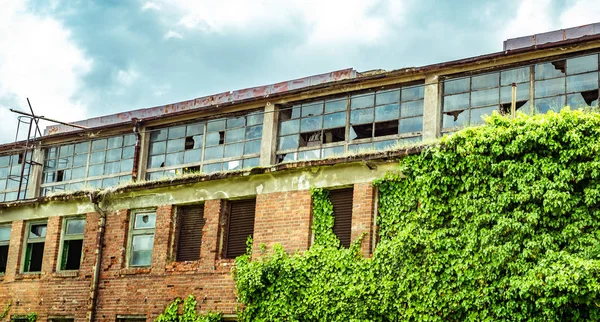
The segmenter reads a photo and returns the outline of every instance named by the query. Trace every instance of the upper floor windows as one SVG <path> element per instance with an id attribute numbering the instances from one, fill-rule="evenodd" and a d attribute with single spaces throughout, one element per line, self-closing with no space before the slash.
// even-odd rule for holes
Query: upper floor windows
<path id="1" fill-rule="evenodd" d="M 42 268 L 43 259 L 45 244 L 47 224 L 46 222 L 31 222 L 27 223 L 27 227 L 25 239 L 24 256 L 23 261 L 22 272 L 40 272 Z"/>
<path id="2" fill-rule="evenodd" d="M 60 191 L 79 190 L 85 187 L 100 188 L 113 186 L 123 182 L 130 181 L 133 167 L 135 135 L 131 134 L 122 136 L 100 139 L 72 144 L 67 144 L 46 148 L 41 194 L 45 195 L 54 191 Z"/>
<path id="3" fill-rule="evenodd" d="M 394 145 L 399 140 L 420 140 L 423 123 L 423 100 L 424 94 L 423 85 L 366 93 L 356 94 L 339 98 L 324 100 L 301 104 L 286 108 L 282 108 L 279 113 L 279 124 L 277 162 L 324 158 L 349 152 L 374 149 L 379 150 Z"/>
<path id="4" fill-rule="evenodd" d="M 197 122 L 185 125 L 180 125 L 151 131 L 149 153 L 147 168 L 147 179 L 158 179 L 167 176 L 190 172 L 208 172 L 235 170 L 258 165 L 260 157 L 263 115 L 260 111 L 236 117 L 231 117 Z"/>
<path id="5" fill-rule="evenodd" d="M 0 156 L 0 202 L 17 200 L 26 198 L 27 190 L 26 192 L 27 182 L 29 175 L 30 167 L 29 163 L 25 161 L 22 153 L 10 155 Z M 18 199 L 19 184 L 21 184 L 21 192 Z M 32 153 L 28 153 L 27 156 L 29 160 Z M 23 179 L 21 182 L 21 173 L 23 170 Z"/>
<path id="6" fill-rule="evenodd" d="M 156 211 L 137 211 L 131 213 L 131 221 L 129 237 L 129 254 L 129 266 L 151 266 L 154 238 L 156 222 Z"/>
<path id="7" fill-rule="evenodd" d="M 85 218 L 77 217 L 63 219 L 63 229 L 61 239 L 62 237 L 59 266 L 60 270 L 78 270 L 80 267 L 82 257 L 85 223 Z"/>

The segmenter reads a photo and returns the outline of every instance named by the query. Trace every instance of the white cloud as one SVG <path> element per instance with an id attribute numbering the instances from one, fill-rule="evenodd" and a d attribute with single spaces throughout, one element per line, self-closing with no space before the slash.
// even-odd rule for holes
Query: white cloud
<path id="1" fill-rule="evenodd" d="M 28 111 L 26 97 L 30 98 L 36 114 L 64 121 L 73 121 L 85 118 L 87 113 L 86 107 L 74 97 L 81 88 L 81 77 L 91 69 L 92 61 L 71 41 L 69 31 L 59 22 L 50 18 L 36 16 L 26 11 L 25 1 L 9 0 L 0 11 L 0 106 L 3 125 L 0 131 L 0 142 L 8 142 L 13 140 L 17 122 L 16 115 L 6 111 L 8 107 Z"/>
<path id="2" fill-rule="evenodd" d="M 566 28 L 578 26 L 587 24 L 596 23 L 600 21 L 600 1 L 594 0 L 577 0 L 567 9 L 563 11 L 560 17 L 560 28 Z"/>
<path id="3" fill-rule="evenodd" d="M 142 11 L 151 10 L 160 10 L 160 6 L 154 2 L 150 1 L 147 2 L 146 1 L 142 7 Z"/>
<path id="4" fill-rule="evenodd" d="M 551 15 L 552 5 L 551 0 L 522 0 L 516 14 L 515 18 L 507 22 L 505 28 L 499 32 L 500 41 L 513 38 L 551 31 L 556 28 Z"/>
<path id="5" fill-rule="evenodd" d="M 131 69 L 125 70 L 119 70 L 117 77 L 118 81 L 123 85 L 131 85 L 134 81 L 138 79 L 139 75 L 136 71 L 130 68 Z"/>
<path id="6" fill-rule="evenodd" d="M 169 39 L 173 38 L 182 39 L 183 37 L 184 36 L 175 31 L 171 30 L 170 30 L 164 35 L 164 39 Z"/>

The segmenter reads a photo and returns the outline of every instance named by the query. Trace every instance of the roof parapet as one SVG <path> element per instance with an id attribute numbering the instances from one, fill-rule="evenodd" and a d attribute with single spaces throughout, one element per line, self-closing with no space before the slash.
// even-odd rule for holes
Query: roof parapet
<path id="1" fill-rule="evenodd" d="M 277 83 L 216 94 L 171 104 L 129 111 L 119 113 L 75 122 L 72 124 L 93 128 L 129 122 L 132 118 L 143 119 L 153 117 L 164 116 L 173 113 L 191 110 L 228 103 L 232 103 L 255 98 L 266 97 L 273 94 L 278 94 L 298 89 L 331 82 L 350 79 L 357 77 L 357 73 L 354 69 L 350 68 L 312 76 Z M 44 135 L 50 135 L 69 132 L 79 130 L 66 125 L 52 125 L 45 128 Z"/>
<path id="2" fill-rule="evenodd" d="M 503 44 L 504 51 L 506 51 L 535 46 L 550 43 L 558 42 L 570 39 L 574 39 L 586 36 L 600 34 L 600 23 L 596 23 L 564 29 L 563 29 L 537 34 L 509 39 L 505 40 Z"/>

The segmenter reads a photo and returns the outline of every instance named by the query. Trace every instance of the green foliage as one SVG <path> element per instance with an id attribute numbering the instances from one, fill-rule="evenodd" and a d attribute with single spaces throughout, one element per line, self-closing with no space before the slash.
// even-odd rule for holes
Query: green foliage
<path id="1" fill-rule="evenodd" d="M 155 319 L 155 322 L 218 322 L 222 320 L 222 315 L 219 313 L 209 312 L 205 315 L 199 315 L 196 310 L 197 302 L 193 295 L 189 295 L 184 302 L 181 298 L 177 298 L 165 308 L 164 312 Z M 179 309 L 182 302 L 184 303 L 182 313 L 179 313 Z"/>
<path id="2" fill-rule="evenodd" d="M 312 229 L 314 236 L 314 243 L 317 245 L 328 245 L 334 247 L 339 247 L 340 243 L 338 238 L 333 232 L 334 221 L 333 212 L 333 206 L 329 198 L 329 191 L 322 189 L 316 188 L 311 190 L 313 209 L 313 218 Z"/>
<path id="3" fill-rule="evenodd" d="M 6 317 L 10 308 L 12 304 L 12 300 L 9 300 L 9 301 L 6 305 L 3 312 L 1 313 L 0 314 L 0 321 Z"/>
<path id="4" fill-rule="evenodd" d="M 487 119 L 487 125 L 458 132 L 419 154 L 404 158 L 400 164 L 401 173 L 390 174 L 375 183 L 379 190 L 379 212 L 380 242 L 371 260 L 361 257 L 356 243 L 349 249 L 341 249 L 328 242 L 327 232 L 332 228 L 327 217 L 331 210 L 322 191 L 313 190 L 315 220 L 315 244 L 303 254 L 287 255 L 280 246 L 275 247 L 273 254 L 251 261 L 247 254 L 236 259 L 235 278 L 239 299 L 245 306 L 240 315 L 243 321 L 441 321 L 486 321 L 507 320 L 530 321 L 600 320 L 600 114 L 564 110 L 559 113 L 533 116 L 518 115 L 514 120 L 496 115 Z"/>

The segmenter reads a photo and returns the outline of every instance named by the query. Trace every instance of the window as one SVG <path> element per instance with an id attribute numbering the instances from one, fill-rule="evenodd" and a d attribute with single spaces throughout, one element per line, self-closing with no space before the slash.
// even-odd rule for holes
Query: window
<path id="1" fill-rule="evenodd" d="M 152 130 L 150 134 L 150 143 L 147 169 L 147 179 L 151 180 L 193 172 L 202 172 L 207 173 L 219 171 L 228 171 L 257 166 L 259 164 L 263 116 L 262 110 L 244 115 L 204 121 Z"/>
<path id="2" fill-rule="evenodd" d="M 150 266 L 151 264 L 155 230 L 156 214 L 154 211 L 138 211 L 132 213 L 129 243 L 129 266 Z"/>
<path id="3" fill-rule="evenodd" d="M 50 322 L 74 322 L 74 318 L 60 317 L 54 317 L 47 320 Z"/>
<path id="4" fill-rule="evenodd" d="M 373 149 L 382 150 L 394 145 L 399 141 L 420 141 L 423 124 L 423 109 L 424 85 L 419 85 L 388 90 L 384 90 L 310 102 L 282 108 L 279 113 L 279 123 L 278 162 L 325 158 L 350 152 L 356 152 Z"/>
<path id="5" fill-rule="evenodd" d="M 61 248 L 62 246 L 59 266 L 60 270 L 79 270 L 82 256 L 85 222 L 85 218 L 65 218 L 63 222 L 63 226 Z"/>
<path id="6" fill-rule="evenodd" d="M 347 188 L 345 189 L 341 189 L 331 190 L 329 193 L 329 197 L 333 207 L 334 222 L 333 231 L 340 241 L 341 246 L 348 248 L 351 242 L 352 213 L 353 203 L 353 188 Z"/>
<path id="7" fill-rule="evenodd" d="M 25 254 L 23 262 L 23 272 L 41 272 L 46 235 L 47 223 L 43 222 L 27 223 Z"/>
<path id="8" fill-rule="evenodd" d="M 10 237 L 11 227 L 10 225 L 1 225 L 0 228 L 0 274 L 4 274 L 6 271 L 8 255 Z"/>
<path id="9" fill-rule="evenodd" d="M 204 205 L 196 205 L 192 206 L 180 207 L 178 224 L 179 232 L 178 237 L 176 261 L 194 261 L 200 259 L 200 252 L 202 241 L 202 231 L 205 223 L 204 214 Z"/>
<path id="10" fill-rule="evenodd" d="M 72 144 L 68 144 L 47 148 L 46 151 L 41 194 L 45 195 L 54 191 L 64 191 L 79 190 L 85 187 L 102 188 L 114 186 L 122 182 L 127 182 L 131 180 L 136 139 L 134 134 L 123 135 Z"/>
<path id="11" fill-rule="evenodd" d="M 146 317 L 144 316 L 130 316 L 118 315 L 117 318 L 117 322 L 144 322 L 146 321 Z"/>
<path id="12" fill-rule="evenodd" d="M 225 251 L 225 258 L 233 258 L 245 254 L 246 250 L 246 242 L 249 236 L 253 236 L 256 204 L 256 199 L 249 199 L 247 200 L 242 200 L 230 201 L 228 209 L 229 213 L 228 220 L 227 237 Z"/>
<path id="13" fill-rule="evenodd" d="M 17 197 L 19 188 L 19 183 L 21 176 L 21 172 L 23 165 L 23 154 L 15 154 L 13 155 L 0 156 L 0 202 L 17 200 L 26 198 L 26 183 L 29 175 L 30 167 L 30 163 L 26 161 L 21 186 L 21 195 Z M 28 153 L 26 158 L 30 159 L 32 154 Z"/>

